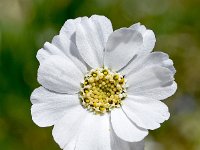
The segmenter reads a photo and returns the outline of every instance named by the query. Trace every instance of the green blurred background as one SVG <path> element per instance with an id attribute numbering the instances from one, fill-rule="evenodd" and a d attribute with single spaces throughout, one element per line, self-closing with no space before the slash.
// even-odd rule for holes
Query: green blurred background
<path id="1" fill-rule="evenodd" d="M 51 41 L 52 37 L 60 32 L 59 30 L 67 19 L 82 16 L 90 16 L 94 14 L 104 15 L 111 19 L 114 29 L 126 26 L 127 27 L 136 22 L 140 22 L 155 32 L 157 39 L 155 50 L 160 50 L 168 53 L 174 61 L 177 70 L 176 79 L 178 85 L 178 89 L 175 95 L 165 101 L 170 108 L 171 116 L 170 120 L 162 124 L 161 128 L 151 132 L 146 141 L 146 150 L 200 150 L 200 111 L 199 107 L 200 99 L 200 6 L 200 0 L 0 0 L 0 150 L 59 150 L 58 146 L 53 140 L 51 133 L 51 128 L 40 128 L 35 125 L 31 119 L 30 109 L 31 105 L 29 98 L 33 89 L 39 86 L 36 79 L 38 66 L 39 64 L 35 57 L 38 49 L 42 47 L 45 41 Z"/>

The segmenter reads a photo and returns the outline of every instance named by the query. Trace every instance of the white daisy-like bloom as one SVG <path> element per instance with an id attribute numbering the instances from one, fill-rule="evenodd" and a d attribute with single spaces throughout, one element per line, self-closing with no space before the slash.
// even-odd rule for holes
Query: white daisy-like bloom
<path id="1" fill-rule="evenodd" d="M 40 63 L 38 71 L 38 81 L 42 86 L 33 91 L 31 98 L 32 106 L 31 111 L 33 120 L 38 126 L 43 127 L 54 126 L 52 133 L 55 140 L 63 150 L 140 150 L 144 149 L 143 138 L 148 135 L 148 130 L 153 130 L 159 128 L 161 123 L 168 119 L 170 115 L 167 106 L 161 101 L 174 94 L 177 88 L 177 84 L 174 80 L 175 71 L 172 60 L 164 52 L 152 52 L 156 40 L 153 31 L 148 29 L 139 23 L 133 25 L 128 28 L 123 28 L 113 31 L 112 25 L 109 19 L 103 16 L 94 15 L 89 18 L 85 17 L 67 20 L 58 35 L 54 37 L 51 43 L 47 42 L 44 45 L 37 53 L 37 58 Z"/>

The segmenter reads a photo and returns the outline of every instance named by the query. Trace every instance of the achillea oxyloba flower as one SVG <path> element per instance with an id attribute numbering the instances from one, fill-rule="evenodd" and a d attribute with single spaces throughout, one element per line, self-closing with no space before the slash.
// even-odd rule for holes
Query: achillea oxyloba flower
<path id="1" fill-rule="evenodd" d="M 46 42 L 43 48 L 38 51 L 37 58 L 40 62 L 40 66 L 38 70 L 38 82 L 42 85 L 34 91 L 31 96 L 32 107 L 31 110 L 33 120 L 39 127 L 45 127 L 54 125 L 53 132 L 53 137 L 62 149 L 67 150 L 126 150 L 135 149 L 139 150 L 143 149 L 143 142 L 140 142 L 148 134 L 148 130 L 153 130 L 160 127 L 160 124 L 169 118 L 168 107 L 160 101 L 174 94 L 177 88 L 174 78 L 175 71 L 172 60 L 170 60 L 167 54 L 160 52 L 152 52 L 156 41 L 154 33 L 138 23 L 128 28 L 122 28 L 113 32 L 112 26 L 110 20 L 103 16 L 92 15 L 90 18 L 84 17 L 66 21 L 59 34 L 53 38 L 52 43 Z M 131 142 L 138 142 L 140 143 L 129 143 Z"/>

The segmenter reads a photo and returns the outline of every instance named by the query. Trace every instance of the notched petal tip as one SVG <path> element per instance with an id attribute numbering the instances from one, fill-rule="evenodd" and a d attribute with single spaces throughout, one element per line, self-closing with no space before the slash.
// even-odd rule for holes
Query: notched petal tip
<path id="1" fill-rule="evenodd" d="M 150 52 L 152 51 L 155 45 L 156 39 L 155 35 L 153 31 L 148 29 L 143 25 L 139 24 L 141 23 L 135 23 L 137 24 L 133 24 L 130 28 L 130 29 L 135 30 L 141 33 L 143 38 L 143 42 L 144 48 L 143 46 L 143 51 Z"/>

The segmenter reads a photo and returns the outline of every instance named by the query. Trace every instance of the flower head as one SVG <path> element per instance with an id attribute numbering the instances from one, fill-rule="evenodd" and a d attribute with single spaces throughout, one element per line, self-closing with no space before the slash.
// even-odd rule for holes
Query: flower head
<path id="1" fill-rule="evenodd" d="M 112 26 L 110 20 L 103 16 L 94 15 L 89 18 L 87 17 L 77 18 L 73 20 L 67 20 L 58 35 L 54 37 L 51 43 L 47 42 L 44 45 L 37 53 L 37 58 L 40 62 L 40 66 L 38 70 L 38 81 L 42 86 L 33 91 L 31 98 L 32 106 L 31 111 L 33 121 L 39 126 L 44 127 L 54 125 L 53 132 L 53 137 L 62 149 L 67 150 L 75 149 L 80 150 L 108 150 L 134 149 L 143 150 L 143 142 L 135 143 L 129 143 L 141 141 L 148 134 L 148 130 L 153 130 L 160 127 L 160 124 L 169 118 L 168 107 L 161 101 L 174 94 L 177 88 L 174 78 L 175 71 L 172 60 L 165 53 L 159 52 L 152 52 L 156 41 L 154 33 L 139 23 L 135 24 L 128 28 L 122 28 L 113 32 Z"/>

